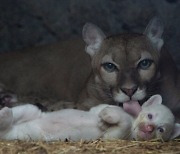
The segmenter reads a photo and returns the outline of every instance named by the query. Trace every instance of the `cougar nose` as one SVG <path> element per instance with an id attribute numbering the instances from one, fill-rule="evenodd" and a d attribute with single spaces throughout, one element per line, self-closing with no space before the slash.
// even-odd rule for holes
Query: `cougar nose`
<path id="1" fill-rule="evenodd" d="M 123 92 L 130 97 L 136 92 L 137 88 L 137 86 L 132 87 L 134 88 L 121 88 L 122 92 Z"/>

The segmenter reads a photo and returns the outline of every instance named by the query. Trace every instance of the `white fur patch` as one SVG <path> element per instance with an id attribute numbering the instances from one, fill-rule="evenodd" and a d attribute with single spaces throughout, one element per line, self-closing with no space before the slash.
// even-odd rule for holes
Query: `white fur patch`
<path id="1" fill-rule="evenodd" d="M 138 88 L 137 90 L 132 97 L 133 100 L 143 100 L 141 99 L 145 98 L 146 94 L 146 92 L 144 88 L 142 89 Z"/>
<path id="2" fill-rule="evenodd" d="M 130 100 L 130 97 L 128 96 L 119 89 L 119 92 L 117 92 L 117 91 L 113 93 L 113 97 L 114 101 L 119 102 L 117 103 L 122 103 Z M 142 100 L 146 95 L 145 88 L 142 89 L 138 88 L 137 90 L 133 95 L 131 99 L 134 100 Z"/>
<path id="3" fill-rule="evenodd" d="M 113 97 L 114 101 L 118 103 L 122 103 L 126 101 L 129 101 L 130 99 L 128 95 L 127 97 L 126 93 L 125 95 L 120 89 L 119 92 L 115 92 L 113 93 Z"/>

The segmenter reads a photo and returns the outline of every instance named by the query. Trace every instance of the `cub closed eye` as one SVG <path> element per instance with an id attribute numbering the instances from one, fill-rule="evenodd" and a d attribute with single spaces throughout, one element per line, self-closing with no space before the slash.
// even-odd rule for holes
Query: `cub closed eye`
<path id="1" fill-rule="evenodd" d="M 117 66 L 112 63 L 106 62 L 108 63 L 103 63 L 102 66 L 106 71 L 110 73 L 118 70 L 118 68 L 116 67 Z"/>
<path id="2" fill-rule="evenodd" d="M 143 59 L 145 60 L 141 60 L 138 64 L 138 68 L 141 69 L 146 70 L 147 69 L 152 65 L 153 61 L 154 60 L 148 59 Z"/>

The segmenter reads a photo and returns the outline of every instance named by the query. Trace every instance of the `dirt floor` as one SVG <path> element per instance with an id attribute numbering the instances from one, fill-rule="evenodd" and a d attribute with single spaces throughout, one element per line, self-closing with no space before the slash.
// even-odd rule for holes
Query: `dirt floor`
<path id="1" fill-rule="evenodd" d="M 82 154 L 89 154 L 98 153 L 107 154 L 118 153 L 139 154 L 145 154 L 143 153 L 152 154 L 158 153 L 169 154 L 180 154 L 180 140 L 178 139 L 179 140 L 175 140 L 168 142 L 162 142 L 154 141 L 148 142 L 142 141 L 144 142 L 130 141 L 118 140 L 108 141 L 98 140 L 90 142 L 63 142 L 59 141 L 53 142 L 33 142 L 13 141 L 0 141 L 0 154 L 32 154 L 75 154 L 73 153 Z"/>

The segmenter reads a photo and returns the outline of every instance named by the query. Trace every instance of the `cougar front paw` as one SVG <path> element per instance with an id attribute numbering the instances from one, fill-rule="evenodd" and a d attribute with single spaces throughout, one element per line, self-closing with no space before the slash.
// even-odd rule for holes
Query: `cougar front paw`
<path id="1" fill-rule="evenodd" d="M 108 107 L 104 108 L 99 114 L 99 117 L 107 123 L 110 124 L 117 124 L 118 123 L 120 118 L 118 112 L 117 108 L 116 110 L 117 107 Z"/>

